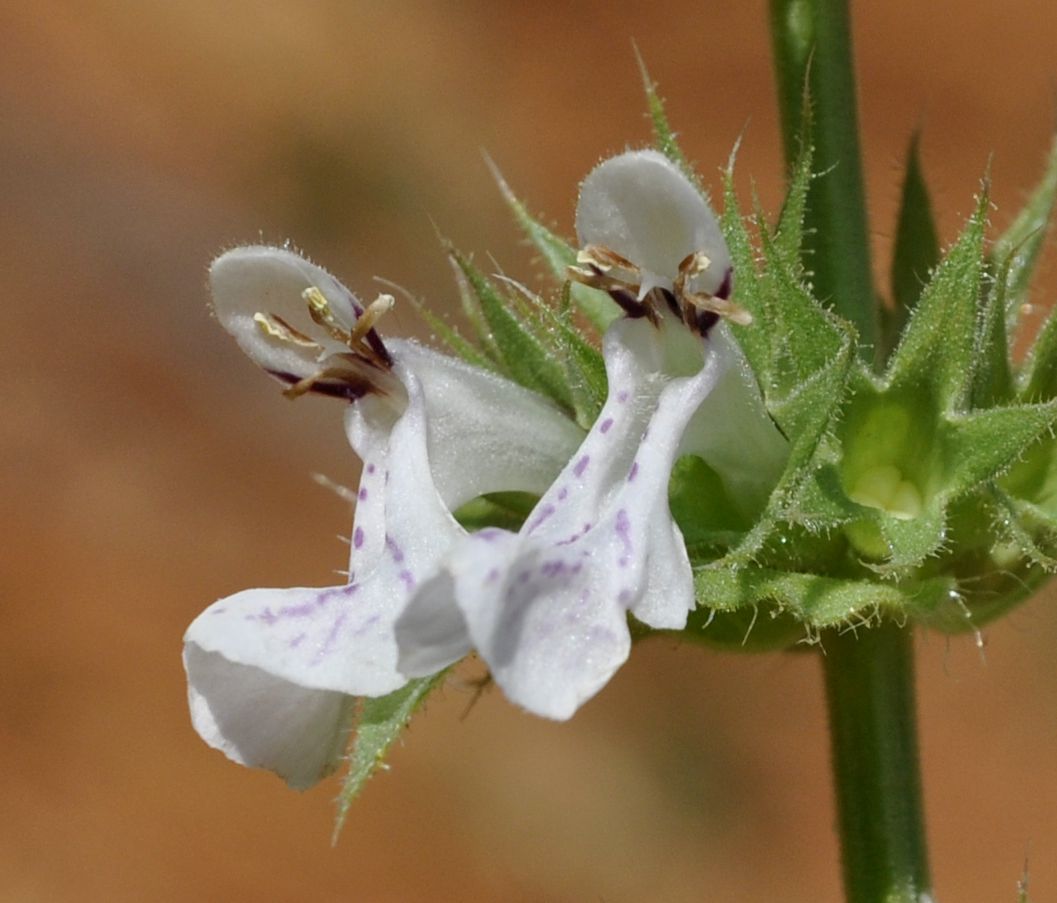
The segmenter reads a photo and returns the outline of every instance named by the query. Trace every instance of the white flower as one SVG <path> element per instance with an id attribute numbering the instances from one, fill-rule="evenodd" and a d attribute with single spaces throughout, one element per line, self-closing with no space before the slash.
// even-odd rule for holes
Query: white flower
<path id="1" fill-rule="evenodd" d="M 453 630 L 442 650 L 432 641 L 430 626 L 442 611 L 446 625 L 455 623 L 455 611 L 465 620 L 462 653 L 475 646 L 508 697 L 536 714 L 565 720 L 606 683 L 628 656 L 631 643 L 626 613 L 655 629 L 680 629 L 695 602 L 691 567 L 683 540 L 667 505 L 671 469 L 680 454 L 698 454 L 718 473 L 731 497 L 753 514 L 760 509 L 784 466 L 788 445 L 765 412 L 753 375 L 719 315 L 747 320 L 727 298 L 731 287 L 729 256 L 711 208 L 684 175 L 662 155 L 648 151 L 624 154 L 600 164 L 582 184 L 576 227 L 582 248 L 576 277 L 610 292 L 630 316 L 613 324 L 603 340 L 609 387 L 607 401 L 593 428 L 517 534 L 489 528 L 460 541 L 447 560 L 446 575 L 417 592 L 396 625 L 403 673 L 431 674 L 460 650 Z"/>
<path id="2" fill-rule="evenodd" d="M 392 301 L 384 296 L 365 310 L 334 277 L 290 251 L 271 247 L 242 247 L 220 256 L 209 272 L 217 316 L 251 358 L 298 393 L 311 390 L 356 400 L 347 410 L 346 427 L 351 444 L 364 463 L 354 521 L 348 585 L 324 588 L 254 589 L 218 601 L 198 617 L 186 632 L 184 656 L 193 723 L 204 740 L 238 762 L 274 770 L 293 787 L 307 788 L 329 771 L 343 750 L 351 718 L 350 696 L 381 696 L 402 686 L 408 678 L 399 668 L 394 623 L 412 592 L 435 577 L 447 550 L 465 533 L 450 513 L 467 501 L 492 491 L 544 492 L 581 441 L 584 433 L 546 401 L 523 388 L 407 341 L 380 341 L 372 322 Z M 430 624 L 432 640 L 442 645 L 446 632 L 465 633 L 460 615 L 452 625 L 437 617 Z"/>

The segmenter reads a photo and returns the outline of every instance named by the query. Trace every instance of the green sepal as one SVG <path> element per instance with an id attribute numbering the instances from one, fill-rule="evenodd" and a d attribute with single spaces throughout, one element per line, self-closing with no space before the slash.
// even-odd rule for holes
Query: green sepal
<path id="1" fill-rule="evenodd" d="M 831 627 L 864 625 L 882 613 L 928 618 L 933 618 L 951 603 L 951 593 L 956 587 L 955 579 L 946 576 L 892 583 L 851 579 L 754 567 L 748 567 L 738 570 L 705 568 L 694 573 L 697 596 L 711 599 L 710 607 L 722 611 L 733 611 L 746 606 L 767 607 L 767 614 L 758 618 L 765 621 L 776 613 L 790 615 L 813 631 Z M 708 640 L 708 616 L 695 613 L 691 629 L 699 633 L 699 638 Z M 800 633 L 793 641 L 807 638 L 802 627 Z"/>
<path id="2" fill-rule="evenodd" d="M 910 141 L 901 196 L 890 275 L 892 306 L 881 306 L 881 361 L 886 360 L 897 343 L 910 311 L 914 309 L 930 274 L 940 259 L 940 249 L 928 190 L 920 163 L 920 136 L 916 131 Z"/>
<path id="3" fill-rule="evenodd" d="M 1057 573 L 1057 522 L 1052 513 L 1039 506 L 1021 499 L 1014 498 L 998 487 L 992 487 L 989 496 L 995 510 L 992 522 L 996 532 L 1015 548 L 1019 555 L 1046 572 Z"/>
<path id="4" fill-rule="evenodd" d="M 735 300 L 752 314 L 755 323 L 732 330 L 758 379 L 768 411 L 790 443 L 788 464 L 756 524 L 714 564 L 720 568 L 739 568 L 755 562 L 770 539 L 796 522 L 813 527 L 816 516 L 804 506 L 803 492 L 817 469 L 825 462 L 819 456 L 826 437 L 846 395 L 846 386 L 856 355 L 854 327 L 823 308 L 803 285 L 800 249 L 804 211 L 811 174 L 811 149 L 806 143 L 791 173 L 789 193 L 773 237 L 758 209 L 755 218 L 763 258 L 758 261 L 756 248 L 740 210 L 733 184 L 734 153 L 724 173 L 724 210 L 721 222 L 735 273 Z M 709 598 L 698 596 L 699 606 L 711 607 Z"/>
<path id="5" fill-rule="evenodd" d="M 1037 335 L 1025 362 L 1018 380 L 1017 397 L 1024 401 L 1035 402 L 1048 400 L 1057 397 L 1057 310 L 1052 310 Z"/>
<path id="6" fill-rule="evenodd" d="M 724 191 L 724 208 L 719 222 L 728 247 L 734 275 L 733 296 L 735 301 L 752 315 L 756 322 L 766 315 L 761 282 L 753 241 L 741 212 L 734 186 L 733 171 L 736 149 L 731 155 L 723 175 Z M 759 379 L 771 355 L 771 331 L 755 325 L 738 331 L 737 336 L 739 344 Z"/>
<path id="7" fill-rule="evenodd" d="M 657 93 L 657 85 L 650 76 L 642 56 L 637 47 L 633 45 L 642 80 L 647 103 L 647 110 L 651 121 L 655 147 L 679 167 L 704 196 L 708 199 L 708 193 L 704 189 L 697 174 L 686 158 L 678 144 L 676 135 L 669 123 L 665 109 L 665 100 Z"/>
<path id="8" fill-rule="evenodd" d="M 714 558 L 725 549 L 737 544 L 751 526 L 729 495 L 719 475 L 699 456 L 685 455 L 678 459 L 673 467 L 669 483 L 669 507 L 673 518 L 679 528 L 691 559 Z"/>
<path id="9" fill-rule="evenodd" d="M 538 500 L 538 497 L 530 493 L 507 491 L 487 494 L 474 499 L 459 507 L 453 514 L 458 523 L 471 533 L 489 527 L 496 527 L 515 532 L 519 530 Z"/>
<path id="10" fill-rule="evenodd" d="M 1005 315 L 1005 301 L 1007 290 L 1007 275 L 1012 262 L 1007 258 L 996 277 L 987 270 L 982 288 L 980 321 L 978 331 L 976 356 L 977 364 L 973 377 L 971 400 L 972 407 L 988 407 L 1011 403 L 1015 398 L 1015 382 Z"/>
<path id="11" fill-rule="evenodd" d="M 410 298 L 412 305 L 418 314 L 441 342 L 457 357 L 474 366 L 495 372 L 499 369 L 495 360 L 464 337 L 454 327 L 450 326 L 440 317 L 434 314 L 416 298 Z"/>
<path id="12" fill-rule="evenodd" d="M 604 359 L 599 349 L 586 340 L 572 322 L 572 297 L 575 283 L 567 282 L 563 285 L 558 310 L 540 302 L 538 309 L 538 317 L 545 334 L 550 341 L 556 356 L 563 364 L 572 399 L 575 416 L 578 424 L 586 429 L 593 424 L 604 404 L 608 391 L 608 383 Z"/>
<path id="13" fill-rule="evenodd" d="M 805 84 L 805 93 L 799 140 L 798 153 L 790 169 L 788 186 L 774 234 L 774 249 L 785 259 L 788 269 L 801 280 L 803 274 L 804 226 L 808 211 L 807 203 L 813 177 L 812 168 L 814 149 L 811 143 L 812 111 Z"/>
<path id="14" fill-rule="evenodd" d="M 1057 136 L 1055 136 L 1048 153 L 1042 177 L 1030 195 L 1027 202 L 1008 229 L 995 241 L 990 256 L 992 269 L 997 269 L 1008 260 L 1010 264 L 1005 280 L 1006 288 L 1006 331 L 1012 337 L 1016 329 L 1021 306 L 1026 302 L 1030 285 L 1042 250 L 1057 197 Z"/>
<path id="15" fill-rule="evenodd" d="M 829 517 L 841 516 L 852 544 L 882 576 L 904 578 L 929 558 L 941 553 L 948 542 L 948 507 L 1011 468 L 1057 421 L 1057 402 L 985 409 L 963 414 L 940 414 L 938 423 L 929 418 L 933 403 L 927 394 L 894 390 L 883 392 L 860 384 L 841 424 L 842 452 L 837 482 L 830 476 L 824 497 L 830 506 Z M 894 507 L 879 500 L 875 506 L 862 500 L 872 482 L 882 477 L 890 485 L 908 486 L 914 504 L 909 512 L 905 503 Z M 822 484 L 817 480 L 814 488 L 817 494 Z"/>
<path id="16" fill-rule="evenodd" d="M 487 159 L 489 166 L 501 192 L 516 221 L 556 282 L 562 284 L 568 281 L 568 268 L 576 263 L 577 251 L 575 246 L 544 225 L 530 214 L 524 204 L 513 192 L 494 163 Z M 622 315 L 619 306 L 604 292 L 576 283 L 571 286 L 571 297 L 576 307 L 601 335 L 611 323 Z"/>
<path id="17" fill-rule="evenodd" d="M 769 360 L 762 371 L 755 371 L 763 384 L 769 408 L 786 432 L 797 429 L 795 424 L 783 423 L 775 408 L 803 394 L 804 385 L 819 374 L 831 370 L 846 344 L 854 343 L 854 330 L 846 322 L 823 308 L 811 295 L 800 280 L 799 275 L 783 255 L 776 241 L 768 236 L 765 228 L 761 228 L 760 235 L 763 253 L 763 270 L 760 287 L 768 332 L 780 340 L 771 343 Z"/>
<path id="18" fill-rule="evenodd" d="M 944 468 L 945 496 L 953 499 L 987 481 L 998 478 L 1027 453 L 1040 438 L 1052 432 L 1057 421 L 1057 400 L 1038 404 L 1025 404 L 976 411 L 970 414 L 949 417 L 943 427 L 945 464 Z"/>
<path id="19" fill-rule="evenodd" d="M 924 289 L 904 331 L 900 342 L 891 357 L 885 378 L 886 385 L 893 388 L 919 387 L 931 393 L 939 411 L 963 410 L 970 398 L 976 364 L 978 310 L 983 270 L 983 246 L 989 200 L 985 183 L 974 212 L 960 236 L 934 271 L 932 279 Z"/>
<path id="20" fill-rule="evenodd" d="M 744 538 L 719 561 L 720 566 L 739 567 L 754 561 L 770 538 L 792 522 L 810 523 L 813 514 L 804 510 L 802 491 L 822 462 L 817 456 L 845 397 L 856 349 L 853 327 L 822 308 L 802 286 L 790 262 L 779 252 L 765 230 L 761 230 L 764 271 L 752 282 L 753 302 L 766 319 L 769 334 L 782 337 L 780 342 L 752 344 L 756 361 L 750 358 L 762 389 L 768 411 L 791 444 L 787 465 L 761 516 Z M 740 339 L 752 333 L 752 324 L 734 334 Z M 707 598 L 699 598 L 699 604 L 711 605 Z M 750 342 L 743 343 L 748 358 Z M 761 351 L 768 356 L 761 361 Z"/>
<path id="21" fill-rule="evenodd" d="M 469 259 L 453 248 L 449 248 L 449 253 L 472 291 L 479 306 L 504 373 L 513 380 L 552 399 L 568 411 L 574 411 L 573 398 L 560 357 L 545 346 L 529 324 L 515 313 L 516 307 Z"/>
<path id="22" fill-rule="evenodd" d="M 362 699 L 356 726 L 356 736 L 349 759 L 349 765 L 337 803 L 337 812 L 332 842 L 336 842 L 346 819 L 350 806 L 373 774 L 384 765 L 384 759 L 390 747 L 401 735 L 412 717 L 433 690 L 440 686 L 448 673 L 446 669 L 432 676 L 414 679 L 402 688 L 382 697 Z"/>

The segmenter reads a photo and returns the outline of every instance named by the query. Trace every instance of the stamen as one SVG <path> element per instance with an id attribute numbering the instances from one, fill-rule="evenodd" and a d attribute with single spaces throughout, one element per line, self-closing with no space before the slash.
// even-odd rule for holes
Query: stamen
<path id="1" fill-rule="evenodd" d="M 258 312 L 254 314 L 253 319 L 263 333 L 269 337 L 303 347 L 319 349 L 319 345 L 310 338 L 294 328 L 277 315 Z"/>
<path id="2" fill-rule="evenodd" d="M 711 259 L 701 251 L 697 251 L 692 253 L 681 261 L 678 268 L 680 275 L 687 278 L 691 278 L 705 271 L 711 264 Z"/>
<path id="3" fill-rule="evenodd" d="M 597 267 L 604 272 L 615 267 L 636 274 L 641 272 L 639 267 L 611 249 L 598 245 L 587 245 L 577 253 L 577 263 L 591 267 Z"/>
<path id="4" fill-rule="evenodd" d="M 283 391 L 283 395 L 292 400 L 312 391 L 352 399 L 357 399 L 373 392 L 381 394 L 384 392 L 377 383 L 367 379 L 355 371 L 338 368 L 326 368 L 312 375 L 296 381 Z"/>
<path id="5" fill-rule="evenodd" d="M 702 294 L 685 294 L 684 301 L 687 305 L 700 311 L 710 311 L 738 325 L 749 325 L 754 321 L 751 313 L 734 302 L 726 298 Z"/>
<path id="6" fill-rule="evenodd" d="M 690 292 L 689 282 L 712 266 L 712 259 L 702 251 L 691 252 L 678 264 L 678 271 L 670 289 L 663 286 L 655 287 L 639 301 L 643 273 L 639 267 L 611 249 L 598 245 L 587 245 L 577 253 L 577 265 L 569 266 L 567 272 L 570 279 L 607 293 L 631 318 L 648 317 L 654 322 L 665 305 L 691 329 L 705 336 L 720 317 L 740 325 L 749 325 L 752 321 L 751 314 L 728 298 L 730 291 L 729 270 L 715 295 Z"/>
<path id="7" fill-rule="evenodd" d="M 333 338 L 338 341 L 348 345 L 349 333 L 341 327 L 334 317 L 327 299 L 318 287 L 311 286 L 302 291 L 302 298 L 306 301 L 311 318 Z"/>
<path id="8" fill-rule="evenodd" d="M 354 327 L 348 337 L 347 343 L 351 349 L 355 350 L 355 346 L 364 339 L 381 317 L 392 309 L 396 302 L 392 295 L 383 293 L 378 296 L 364 311 L 358 318 Z"/>

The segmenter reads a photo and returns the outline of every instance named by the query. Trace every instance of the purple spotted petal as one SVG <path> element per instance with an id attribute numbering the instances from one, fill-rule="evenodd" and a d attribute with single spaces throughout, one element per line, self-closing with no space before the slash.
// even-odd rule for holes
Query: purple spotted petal
<path id="1" fill-rule="evenodd" d="M 236 761 L 275 770 L 293 786 L 307 787 L 325 773 L 342 749 L 348 722 L 347 695 L 381 696 L 405 684 L 407 677 L 399 668 L 394 623 L 413 592 L 437 575 L 440 562 L 456 540 L 466 535 L 450 512 L 459 505 L 484 493 L 507 490 L 542 493 L 583 437 L 582 431 L 542 399 L 515 385 L 409 342 L 392 342 L 393 372 L 406 391 L 406 398 L 367 397 L 349 407 L 346 426 L 350 442 L 364 462 L 353 529 L 349 585 L 339 587 L 249 590 L 216 602 L 191 624 L 184 639 L 192 718 L 203 739 Z M 456 628 L 444 666 L 471 648 L 460 614 L 449 599 L 447 614 Z"/>
<path id="2" fill-rule="evenodd" d="M 517 534 L 489 530 L 460 542 L 450 561 L 458 601 L 474 643 L 506 695 L 534 713 L 558 719 L 568 718 L 606 682 L 629 654 L 627 611 L 656 628 L 682 628 L 694 603 L 692 575 L 681 534 L 670 516 L 667 499 L 668 481 L 687 424 L 728 368 L 728 357 L 695 336 L 696 367 L 683 356 L 678 376 L 657 368 L 675 350 L 685 356 L 684 336 L 691 335 L 673 320 L 656 326 L 644 320 L 617 321 L 606 335 L 604 351 L 611 392 L 592 431 Z"/>

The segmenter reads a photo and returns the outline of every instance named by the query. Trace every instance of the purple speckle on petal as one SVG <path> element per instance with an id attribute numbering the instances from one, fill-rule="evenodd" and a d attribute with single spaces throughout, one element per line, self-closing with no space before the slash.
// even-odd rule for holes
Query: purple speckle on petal
<path id="1" fill-rule="evenodd" d="M 630 469 L 628 476 L 627 481 L 630 482 L 634 481 L 637 475 L 639 468 L 637 461 L 634 461 Z"/>
<path id="2" fill-rule="evenodd" d="M 558 576 L 565 570 L 566 566 L 564 561 L 560 559 L 545 561 L 540 567 L 540 573 L 545 577 L 552 578 Z"/>
<path id="3" fill-rule="evenodd" d="M 583 455 L 577 462 L 574 468 L 574 475 L 580 478 L 586 470 L 590 461 L 590 455 Z"/>
<path id="4" fill-rule="evenodd" d="M 368 496 L 368 491 L 365 487 L 361 487 L 358 493 L 358 497 L 360 501 L 365 501 Z"/>
<path id="5" fill-rule="evenodd" d="M 335 620 L 316 658 L 317 662 L 326 656 L 329 655 L 336 640 L 345 621 L 347 616 L 347 612 L 343 612 Z"/>
<path id="6" fill-rule="evenodd" d="M 490 584 L 496 582 L 499 577 L 499 570 L 496 568 L 492 568 L 488 573 L 486 577 L 486 583 Z"/>
<path id="7" fill-rule="evenodd" d="M 625 588 L 619 592 L 617 600 L 619 604 L 627 606 L 631 601 L 632 597 L 632 593 L 630 589 Z"/>
<path id="8" fill-rule="evenodd" d="M 373 463 L 368 463 L 366 467 L 366 473 L 373 475 L 377 469 Z"/>
<path id="9" fill-rule="evenodd" d="M 400 546 L 388 535 L 386 538 L 386 545 L 394 562 L 401 563 L 404 559 L 404 553 Z"/>
<path id="10" fill-rule="evenodd" d="M 353 539 L 353 544 L 354 548 L 358 549 L 362 547 L 365 537 L 363 529 L 359 526 L 355 528 Z"/>
<path id="11" fill-rule="evenodd" d="M 563 487 L 558 494 L 558 500 L 563 501 L 567 498 L 568 494 L 568 487 Z"/>
<path id="12" fill-rule="evenodd" d="M 492 527 L 484 529 L 475 534 L 477 538 L 490 543 L 498 539 L 502 532 L 500 529 Z"/>
<path id="13" fill-rule="evenodd" d="M 552 504 L 548 504 L 543 506 L 539 513 L 527 530 L 528 533 L 532 533 L 540 526 L 551 516 L 554 514 L 555 508 Z"/>
<path id="14" fill-rule="evenodd" d="M 216 615 L 218 614 L 222 614 L 226 613 L 227 609 L 223 607 L 219 607 L 221 608 L 216 608 L 212 610 L 212 614 Z"/>
<path id="15" fill-rule="evenodd" d="M 380 621 L 380 615 L 374 614 L 368 618 L 353 632 L 353 636 L 358 638 L 364 636 L 371 627 Z"/>
<path id="16" fill-rule="evenodd" d="M 414 589 L 415 585 L 415 580 L 411 572 L 405 569 L 400 571 L 398 575 L 399 579 L 403 582 L 406 588 L 410 591 Z"/>
<path id="17" fill-rule="evenodd" d="M 628 517 L 626 509 L 620 509 L 617 514 L 614 529 L 616 534 L 623 544 L 623 553 L 618 562 L 619 566 L 626 567 L 630 561 L 630 557 L 633 550 L 633 547 L 630 535 L 630 521 Z"/>
<path id="18" fill-rule="evenodd" d="M 620 390 L 617 395 L 617 399 L 619 403 L 626 403 L 629 397 L 629 394 L 627 390 Z"/>
<path id="19" fill-rule="evenodd" d="M 293 639 L 288 642 L 288 647 L 292 649 L 296 649 L 307 637 L 307 633 L 300 633 Z"/>
<path id="20" fill-rule="evenodd" d="M 527 583 L 530 578 L 530 572 L 526 570 L 521 572 L 517 576 L 517 582 L 521 584 Z"/>
<path id="21" fill-rule="evenodd" d="M 600 424 L 600 430 L 603 434 L 607 433 L 614 423 L 613 418 L 607 418 Z"/>

